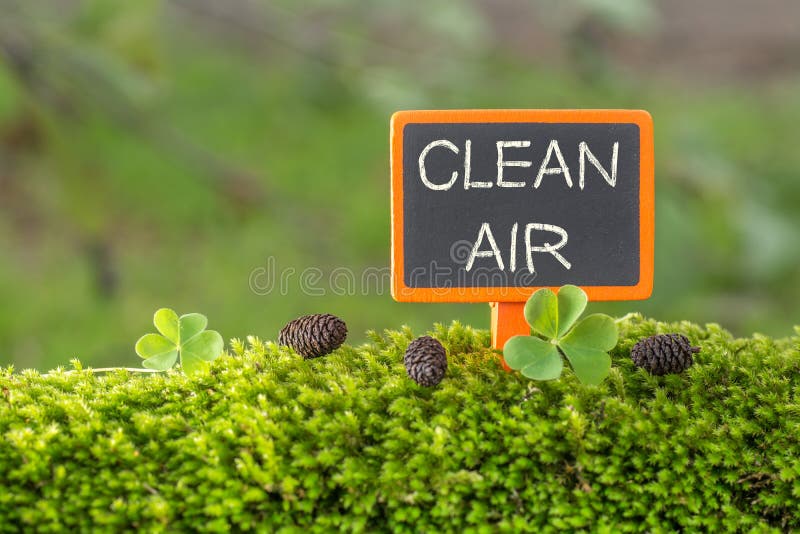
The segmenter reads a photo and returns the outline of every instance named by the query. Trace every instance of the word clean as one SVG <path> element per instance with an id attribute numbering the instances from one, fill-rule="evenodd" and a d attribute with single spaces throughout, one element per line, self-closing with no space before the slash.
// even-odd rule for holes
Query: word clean
<path id="1" fill-rule="evenodd" d="M 466 139 L 463 149 L 463 189 L 484 189 L 493 187 L 508 188 L 519 188 L 526 187 L 526 182 L 507 180 L 504 175 L 504 169 L 508 167 L 528 168 L 533 166 L 533 160 L 506 159 L 506 149 L 530 148 L 532 144 L 532 140 L 496 140 L 496 178 L 492 181 L 475 180 L 472 176 L 472 139 Z M 608 168 L 602 164 L 590 148 L 586 141 L 580 141 L 578 145 L 578 188 L 584 190 L 587 171 L 587 163 L 595 168 L 610 187 L 615 188 L 617 181 L 617 167 L 619 156 L 619 141 L 613 142 Z M 447 139 L 438 139 L 428 143 L 418 157 L 419 175 L 422 182 L 428 189 L 436 191 L 449 191 L 459 179 L 459 170 L 453 170 L 449 177 L 430 177 L 426 167 L 426 159 L 433 150 L 447 150 L 459 156 L 462 152 L 461 148 Z M 568 187 L 573 188 L 573 174 L 564 157 L 558 139 L 553 139 L 549 141 L 546 153 L 538 167 L 532 186 L 538 189 L 542 183 L 545 176 L 560 174 Z"/>

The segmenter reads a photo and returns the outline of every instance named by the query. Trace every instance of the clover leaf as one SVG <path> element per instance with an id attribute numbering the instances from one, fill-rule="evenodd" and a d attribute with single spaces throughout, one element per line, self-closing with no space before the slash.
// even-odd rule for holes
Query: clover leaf
<path id="1" fill-rule="evenodd" d="M 201 369 L 205 364 L 217 358 L 223 352 L 224 342 L 218 331 L 206 330 L 208 320 L 203 314 L 191 313 L 178 317 L 175 311 L 164 307 L 155 313 L 153 322 L 160 334 L 151 333 L 143 336 L 138 340 L 135 346 L 136 353 L 144 360 L 143 364 L 145 368 L 163 371 L 173 367 L 180 355 L 182 369 L 187 374 L 191 374 Z"/>
<path id="2" fill-rule="evenodd" d="M 525 318 L 535 335 L 527 336 L 514 336 L 507 341 L 503 350 L 504 358 L 508 366 L 529 378 L 537 380 L 551 380 L 559 377 L 563 369 L 562 354 L 566 357 L 579 380 L 585 384 L 598 385 L 610 372 L 611 360 L 608 352 L 616 346 L 618 339 L 617 325 L 612 318 L 603 314 L 593 314 L 576 323 L 586 307 L 588 300 L 586 293 L 578 286 L 567 285 L 560 288 L 557 294 L 547 288 L 536 291 L 528 300 L 524 309 Z"/>

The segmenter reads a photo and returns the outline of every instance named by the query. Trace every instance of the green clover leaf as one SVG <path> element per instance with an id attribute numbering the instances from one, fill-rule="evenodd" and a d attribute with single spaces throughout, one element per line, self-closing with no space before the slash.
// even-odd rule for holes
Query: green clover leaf
<path id="1" fill-rule="evenodd" d="M 193 374 L 202 368 L 205 364 L 217 358 L 223 352 L 224 342 L 218 331 L 206 330 L 207 318 L 199 313 L 191 313 L 179 317 L 172 309 L 164 308 L 157 311 L 154 316 L 154 324 L 160 334 L 151 333 L 143 336 L 138 340 L 135 346 L 136 353 L 144 360 L 143 364 L 145 368 L 164 371 L 174 366 L 180 355 L 181 367 L 186 374 Z"/>
<path id="2" fill-rule="evenodd" d="M 566 285 L 559 289 L 558 295 L 548 288 L 541 289 L 533 294 L 525 305 L 524 312 L 527 322 L 534 331 L 550 339 L 562 337 L 573 325 L 577 319 L 583 312 L 587 304 L 588 299 L 585 292 L 579 287 L 572 285 Z"/>
<path id="3" fill-rule="evenodd" d="M 528 300 L 524 308 L 524 314 L 527 322 L 533 331 L 546 337 L 551 339 L 557 337 L 558 327 L 558 308 L 557 295 L 551 290 L 546 288 L 536 291 Z"/>
<path id="4" fill-rule="evenodd" d="M 559 289 L 558 294 L 558 337 L 561 338 L 567 333 L 584 311 L 587 305 L 588 298 L 585 292 L 579 287 L 572 285 L 566 285 Z"/>
<path id="5" fill-rule="evenodd" d="M 569 360 L 574 372 L 582 383 L 594 385 L 598 385 L 608 375 L 611 365 L 611 358 L 607 352 L 616 346 L 618 339 L 618 333 L 616 324 L 612 318 L 603 314 L 595 314 L 587 317 L 580 322 L 557 344 Z"/>
<path id="6" fill-rule="evenodd" d="M 507 341 L 504 347 L 504 353 L 506 362 L 511 368 L 520 370 L 523 376 L 537 380 L 549 380 L 559 378 L 563 368 L 563 362 L 556 346 L 539 338 L 531 336 L 514 336 Z"/>
<path id="7" fill-rule="evenodd" d="M 585 384 L 597 385 L 609 374 L 611 359 L 608 353 L 619 342 L 616 324 L 612 318 L 603 314 L 591 315 L 576 323 L 589 301 L 586 294 L 579 286 L 567 285 L 560 288 L 557 295 L 552 290 L 545 288 L 534 293 L 525 305 L 524 314 L 533 332 L 547 338 L 545 340 L 535 336 L 514 336 L 507 341 L 503 350 L 505 360 L 508 366 L 519 371 L 528 378 L 539 380 L 551 380 L 559 377 L 563 369 L 562 354 L 568 359 L 573 370 L 580 381 Z"/>

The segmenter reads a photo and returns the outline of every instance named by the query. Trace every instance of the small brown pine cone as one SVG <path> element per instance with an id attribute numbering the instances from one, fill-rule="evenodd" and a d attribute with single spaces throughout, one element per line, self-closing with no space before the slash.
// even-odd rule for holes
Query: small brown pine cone
<path id="1" fill-rule="evenodd" d="M 447 368 L 446 350 L 438 340 L 428 336 L 423 336 L 412 341 L 408 346 L 404 356 L 404 363 L 409 377 L 422 386 L 435 386 L 443 379 Z"/>
<path id="2" fill-rule="evenodd" d="M 316 358 L 330 353 L 340 347 L 345 341 L 347 334 L 347 325 L 339 318 L 330 314 L 314 314 L 300 317 L 290 322 L 279 331 L 278 341 L 279 345 L 289 346 L 306 359 Z"/>
<path id="3" fill-rule="evenodd" d="M 679 334 L 662 334 L 652 336 L 641 340 L 635 344 L 631 351 L 631 357 L 635 365 L 643 368 L 653 375 L 678 374 L 689 368 L 693 363 L 693 354 L 700 351 L 700 347 L 693 347 L 686 336 Z"/>

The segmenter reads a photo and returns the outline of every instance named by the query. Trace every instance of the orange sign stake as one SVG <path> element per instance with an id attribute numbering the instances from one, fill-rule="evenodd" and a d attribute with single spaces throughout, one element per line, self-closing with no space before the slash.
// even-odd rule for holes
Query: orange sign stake
<path id="1" fill-rule="evenodd" d="M 530 335 L 530 328 L 525 319 L 524 314 L 525 302 L 491 302 L 491 315 L 492 349 L 502 350 L 507 340 L 516 335 Z M 506 370 L 510 370 L 503 359 L 501 358 L 503 365 Z"/>

